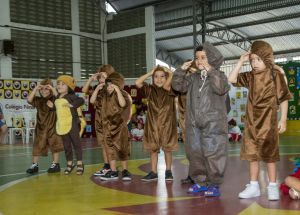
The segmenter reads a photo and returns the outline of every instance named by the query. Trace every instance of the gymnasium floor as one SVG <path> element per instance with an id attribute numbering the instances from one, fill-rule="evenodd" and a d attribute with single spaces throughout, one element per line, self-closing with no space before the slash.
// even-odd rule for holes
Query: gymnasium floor
<path id="1" fill-rule="evenodd" d="M 0 214 L 10 215 L 27 214 L 57 215 L 62 214 L 66 215 L 131 214 L 187 214 L 232 215 L 236 214 L 247 215 L 251 214 L 260 215 L 268 214 L 277 215 L 300 215 L 300 201 L 291 200 L 283 195 L 280 201 L 268 201 L 265 192 L 258 198 L 243 200 L 238 199 L 237 195 L 248 181 L 248 166 L 246 162 L 241 162 L 238 157 L 240 144 L 229 144 L 229 160 L 224 183 L 221 187 L 221 198 L 205 198 L 200 195 L 185 193 L 190 185 L 181 185 L 179 180 L 187 176 L 187 161 L 184 157 L 184 146 L 180 142 L 180 149 L 174 153 L 173 182 L 165 182 L 164 177 L 165 166 L 162 152 L 159 157 L 159 180 L 155 182 L 143 182 L 139 179 L 148 172 L 150 168 L 148 157 L 143 151 L 141 143 L 136 142 L 132 143 L 132 159 L 129 163 L 129 169 L 134 179 L 130 182 L 117 181 L 113 182 L 103 182 L 91 175 L 102 165 L 101 150 L 95 143 L 95 139 L 83 139 L 85 167 L 85 172 L 83 176 L 77 176 L 74 172 L 67 177 L 63 173 L 47 174 L 46 171 L 51 161 L 50 157 L 39 159 L 40 173 L 34 176 L 28 176 L 25 172 L 31 162 L 31 153 L 32 145 L 23 145 L 19 143 L 12 145 L 0 145 Z M 281 160 L 278 164 L 280 181 L 293 170 L 292 158 L 300 154 L 300 136 L 294 137 L 281 137 Z M 267 183 L 265 167 L 262 165 L 260 177 L 261 188 L 265 189 Z M 64 170 L 65 163 L 63 154 L 61 154 L 61 166 Z"/>

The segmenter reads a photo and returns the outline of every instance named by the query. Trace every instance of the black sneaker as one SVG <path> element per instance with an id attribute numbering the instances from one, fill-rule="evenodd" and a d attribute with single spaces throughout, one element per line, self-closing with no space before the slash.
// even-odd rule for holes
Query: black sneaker
<path id="1" fill-rule="evenodd" d="M 132 180 L 130 172 L 128 170 L 124 169 L 122 172 L 122 180 L 124 181 L 128 181 Z"/>
<path id="2" fill-rule="evenodd" d="M 111 171 L 111 169 L 107 169 L 103 168 L 99 170 L 92 175 L 95 176 L 103 176 L 109 171 Z"/>
<path id="3" fill-rule="evenodd" d="M 61 171 L 59 163 L 52 163 L 50 167 L 47 171 L 49 173 L 53 173 L 60 172 Z"/>
<path id="4" fill-rule="evenodd" d="M 173 181 L 173 176 L 171 170 L 166 170 L 165 173 L 165 180 L 168 181 Z"/>
<path id="5" fill-rule="evenodd" d="M 39 168 L 37 163 L 33 163 L 30 167 L 30 168 L 26 170 L 26 173 L 31 174 L 33 174 L 38 173 L 39 169 Z"/>
<path id="6" fill-rule="evenodd" d="M 181 180 L 181 184 L 195 184 L 194 180 L 189 176 L 187 176 L 187 178 Z"/>
<path id="7" fill-rule="evenodd" d="M 149 173 L 140 180 L 145 181 L 153 181 L 158 179 L 158 177 L 157 173 L 155 173 L 152 171 Z"/>
<path id="8" fill-rule="evenodd" d="M 105 181 L 114 180 L 118 180 L 118 172 L 116 171 L 110 171 L 108 172 L 103 176 L 100 177 L 100 179 Z"/>

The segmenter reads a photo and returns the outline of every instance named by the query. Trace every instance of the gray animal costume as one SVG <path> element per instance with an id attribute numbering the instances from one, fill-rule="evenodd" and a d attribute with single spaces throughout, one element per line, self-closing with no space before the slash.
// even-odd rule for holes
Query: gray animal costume
<path id="1" fill-rule="evenodd" d="M 205 51 L 208 59 L 208 62 L 212 68 L 207 73 L 207 78 L 201 76 L 201 70 L 195 73 L 187 76 L 185 71 L 179 68 L 174 73 L 172 81 L 172 88 L 180 92 L 187 92 L 186 115 L 186 142 L 185 146 L 187 157 L 189 161 L 189 174 L 196 183 L 201 183 L 204 175 L 208 184 L 222 184 L 227 158 L 228 131 L 227 122 L 227 110 L 225 100 L 230 87 L 228 83 L 227 78 L 224 73 L 218 70 L 223 62 L 223 57 L 219 51 L 206 41 L 203 45 L 203 51 Z"/>

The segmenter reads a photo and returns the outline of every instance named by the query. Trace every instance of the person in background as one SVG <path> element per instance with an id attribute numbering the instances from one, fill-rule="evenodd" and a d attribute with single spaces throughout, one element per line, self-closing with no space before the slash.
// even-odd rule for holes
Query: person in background
<path id="1" fill-rule="evenodd" d="M 8 128 L 5 122 L 4 116 L 3 113 L 1 106 L 0 108 L 0 144 L 4 143 L 5 138 L 8 132 Z"/>

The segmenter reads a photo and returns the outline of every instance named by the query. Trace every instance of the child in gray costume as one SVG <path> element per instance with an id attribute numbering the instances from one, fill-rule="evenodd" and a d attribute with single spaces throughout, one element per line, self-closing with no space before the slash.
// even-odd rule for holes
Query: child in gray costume
<path id="1" fill-rule="evenodd" d="M 224 59 L 220 52 L 213 46 L 206 41 L 202 46 L 197 47 L 195 51 L 195 61 L 196 65 L 199 70 L 194 74 L 187 76 L 186 72 L 193 62 L 191 61 L 185 63 L 175 71 L 172 81 L 172 88 L 180 92 L 187 92 L 186 115 L 186 144 L 185 146 L 187 157 L 189 161 L 189 173 L 191 177 L 196 183 L 187 191 L 194 193 L 204 191 L 206 196 L 219 196 L 220 194 L 217 185 L 222 184 L 227 158 L 227 148 L 228 140 L 227 135 L 228 131 L 227 122 L 227 110 L 225 102 L 227 94 L 230 88 L 227 78 L 219 69 Z M 210 187 L 201 186 L 203 181 L 203 175 L 208 186 Z"/>

